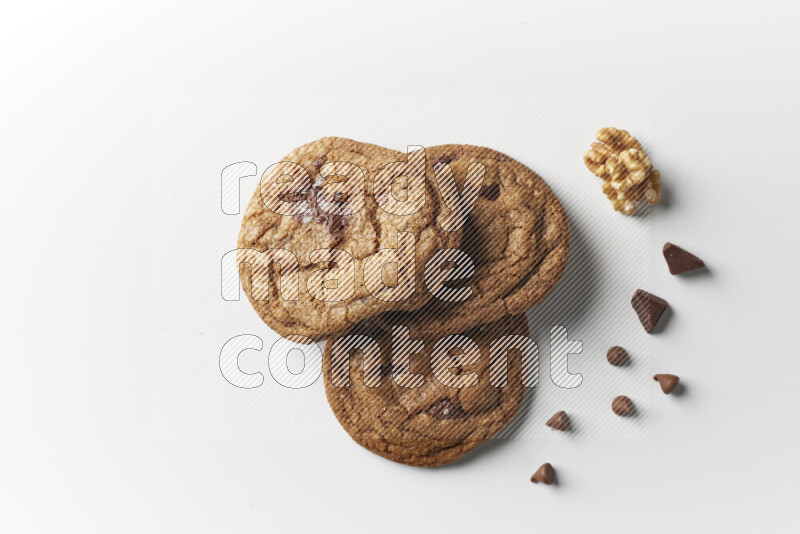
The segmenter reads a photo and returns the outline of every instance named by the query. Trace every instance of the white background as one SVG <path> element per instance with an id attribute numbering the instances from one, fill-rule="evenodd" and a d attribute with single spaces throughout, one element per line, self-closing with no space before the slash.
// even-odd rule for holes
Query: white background
<path id="1" fill-rule="evenodd" d="M 5 363 L 0 398 L 3 429 L 0 456 L 0 530 L 6 532 L 395 531 L 468 530 L 640 532 L 790 530 L 797 527 L 796 378 L 800 367 L 792 334 L 798 318 L 797 172 L 793 158 L 798 146 L 797 4 L 666 2 L 542 2 L 522 8 L 500 2 L 451 4 L 301 3 L 201 6 L 195 4 L 15 4 L 0 19 L 2 80 L 3 225 L 5 295 L 2 325 Z M 668 188 L 667 202 L 652 212 L 648 252 L 651 289 L 671 301 L 675 312 L 664 332 L 651 340 L 651 366 L 682 376 L 688 393 L 679 398 L 656 395 L 650 403 L 648 437 L 637 439 L 522 439 L 492 442 L 487 450 L 451 467 L 425 471 L 385 462 L 343 438 L 167 437 L 155 429 L 153 373 L 151 264 L 158 235 L 150 232 L 153 159 L 152 102 L 164 96 L 204 95 L 244 102 L 268 98 L 268 93 L 395 93 L 572 94 L 649 94 L 649 148 Z M 659 249 L 669 239 L 705 258 L 710 274 L 682 279 L 668 276 Z M 561 481 L 557 487 L 533 486 L 527 477 L 544 460 L 554 463 Z M 174 140 L 177 160 L 194 150 Z M 387 134 L 382 143 L 395 147 L 408 141 Z M 220 140 L 246 133 L 217 131 Z M 196 365 L 206 365 L 207 354 L 196 354 Z M 196 117 L 210 112 L 198 105 Z"/>

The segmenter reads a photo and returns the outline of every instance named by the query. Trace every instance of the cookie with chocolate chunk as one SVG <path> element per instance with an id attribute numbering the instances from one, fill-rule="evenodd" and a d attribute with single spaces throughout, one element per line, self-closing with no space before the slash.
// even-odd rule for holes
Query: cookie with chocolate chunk
<path id="1" fill-rule="evenodd" d="M 281 335 L 299 340 L 298 336 L 319 340 L 348 330 L 366 318 L 391 310 L 416 310 L 432 297 L 423 287 L 424 265 L 437 250 L 458 246 L 462 230 L 446 230 L 441 226 L 443 202 L 424 162 L 424 152 L 416 151 L 409 154 L 347 139 L 330 137 L 301 146 L 267 169 L 244 214 L 238 244 L 243 287 L 253 307 L 265 323 Z M 390 251 L 385 249 L 397 249 L 399 261 L 393 264 Z"/>
<path id="2" fill-rule="evenodd" d="M 541 177 L 524 165 L 504 154 L 488 148 L 466 145 L 442 145 L 427 149 L 430 172 L 437 168 L 437 177 L 442 173 L 442 166 L 449 166 L 459 191 L 463 191 L 470 164 L 479 163 L 486 169 L 483 185 L 465 224 L 460 249 L 468 255 L 474 266 L 472 275 L 447 286 L 451 289 L 468 289 L 467 300 L 454 302 L 435 298 L 417 313 L 390 312 L 376 319 L 382 327 L 389 328 L 393 325 L 406 325 L 415 335 L 444 334 L 458 332 L 495 320 L 505 315 L 524 312 L 540 302 L 553 290 L 566 268 L 570 242 L 570 233 L 566 215 L 557 197 Z"/>
<path id="3" fill-rule="evenodd" d="M 328 401 L 339 422 L 356 442 L 373 452 L 396 462 L 419 466 L 434 466 L 449 463 L 496 434 L 512 421 L 519 409 L 527 389 L 522 378 L 533 376 L 522 371 L 532 353 L 528 340 L 529 330 L 525 314 L 506 316 L 497 321 L 458 335 L 414 339 L 407 336 L 407 329 L 388 333 L 376 329 L 374 323 L 360 326 L 348 335 L 329 339 L 323 358 L 323 370 Z"/>

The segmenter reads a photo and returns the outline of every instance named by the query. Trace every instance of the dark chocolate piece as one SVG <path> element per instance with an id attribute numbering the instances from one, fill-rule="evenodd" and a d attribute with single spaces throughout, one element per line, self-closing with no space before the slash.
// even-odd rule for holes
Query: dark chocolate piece
<path id="1" fill-rule="evenodd" d="M 671 274 L 675 275 L 703 268 L 705 264 L 703 260 L 674 244 L 667 242 L 663 248 L 663 254 L 668 265 L 669 270 Z"/>
<path id="2" fill-rule="evenodd" d="M 648 333 L 652 333 L 661 316 L 668 306 L 668 303 L 663 299 L 638 288 L 632 299 L 631 303 L 639 318 L 643 326 Z"/>
<path id="3" fill-rule="evenodd" d="M 495 183 L 487 186 L 483 186 L 480 192 L 480 196 L 490 201 L 495 201 L 499 196 L 500 192 L 500 188 L 499 184 Z"/>
<path id="4" fill-rule="evenodd" d="M 309 203 L 305 211 L 298 211 L 292 216 L 296 221 L 302 224 L 307 224 L 313 221 L 322 224 L 330 235 L 334 235 L 343 230 L 352 216 L 350 215 L 340 215 L 336 213 L 329 213 L 322 209 L 319 204 L 319 199 L 322 189 L 321 180 L 312 185 L 311 189 L 300 192 L 289 192 L 281 194 L 279 197 L 283 202 L 297 202 L 305 200 Z M 333 202 L 337 205 L 337 209 L 331 211 L 341 211 L 341 207 L 348 201 L 348 195 L 340 192 L 336 192 L 333 197 Z M 317 160 L 324 159 L 325 156 L 320 156 Z"/>

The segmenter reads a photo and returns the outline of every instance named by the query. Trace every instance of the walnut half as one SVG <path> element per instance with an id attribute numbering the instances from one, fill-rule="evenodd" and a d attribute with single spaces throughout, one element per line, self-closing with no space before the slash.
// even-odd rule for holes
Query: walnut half
<path id="1" fill-rule="evenodd" d="M 660 173 L 652 167 L 652 163 L 637 140 L 626 131 L 608 127 L 598 131 L 596 136 L 597 140 L 584 155 L 584 163 L 591 172 L 604 180 L 602 191 L 611 202 L 614 209 L 628 215 L 636 214 L 636 202 L 644 199 L 651 205 L 658 203 L 661 195 Z"/>

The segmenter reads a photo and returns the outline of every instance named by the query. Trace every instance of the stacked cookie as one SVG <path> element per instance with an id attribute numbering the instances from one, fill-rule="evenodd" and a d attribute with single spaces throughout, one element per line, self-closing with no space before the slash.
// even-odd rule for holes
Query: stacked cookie
<path id="1" fill-rule="evenodd" d="M 405 464 L 429 466 L 449 463 L 505 427 L 515 415 L 525 394 L 527 322 L 524 312 L 550 294 L 566 267 L 570 234 L 566 216 L 556 196 L 538 175 L 507 155 L 485 148 L 463 145 L 445 145 L 403 153 L 342 138 L 324 138 L 298 148 L 267 170 L 245 213 L 238 243 L 240 262 L 250 266 L 241 281 L 257 314 L 279 334 L 300 342 L 327 340 L 323 369 L 328 400 L 338 420 L 357 443 L 378 454 Z"/>

